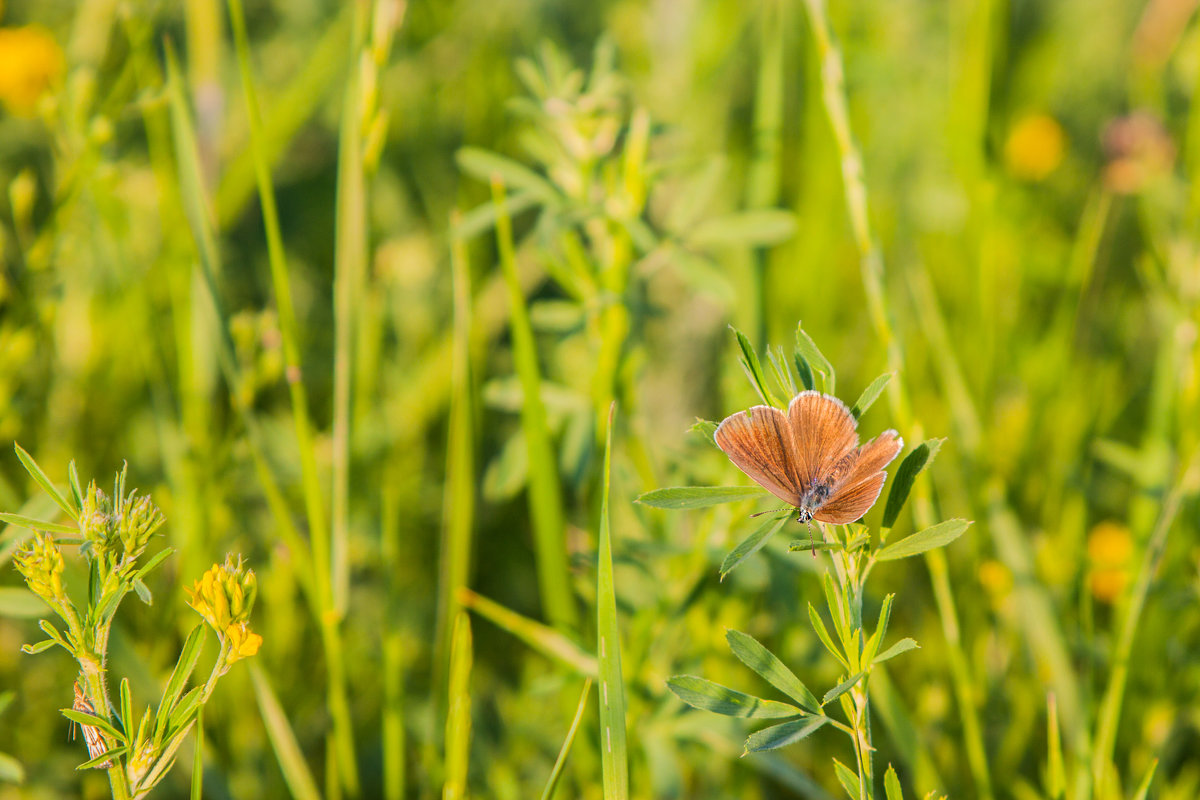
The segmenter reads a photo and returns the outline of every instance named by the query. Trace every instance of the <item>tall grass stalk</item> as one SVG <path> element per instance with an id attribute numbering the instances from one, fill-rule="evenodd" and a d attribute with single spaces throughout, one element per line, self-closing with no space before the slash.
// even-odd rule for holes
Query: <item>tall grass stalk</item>
<path id="1" fill-rule="evenodd" d="M 541 375 L 535 341 L 517 271 L 511 220 L 505 206 L 505 190 L 498 177 L 492 180 L 492 196 L 496 214 L 496 235 L 501 269 L 508 289 L 510 323 L 513 341 L 513 355 L 523 394 L 521 413 L 522 431 L 528 453 L 528 496 L 534 539 L 539 589 L 544 612 L 556 626 L 574 628 L 577 616 L 568 580 L 569 572 L 565 547 L 565 524 L 557 462 L 549 436 L 545 410 L 541 395 Z"/>
<path id="2" fill-rule="evenodd" d="M 862 159 L 851 133 L 845 88 L 842 56 L 834 41 L 823 0 L 805 0 L 817 59 L 820 66 L 822 98 L 840 157 L 845 197 L 854 240 L 859 251 L 861 272 L 871 322 L 886 351 L 888 368 L 895 373 L 892 390 L 888 393 L 893 415 L 900 428 L 919 440 L 922 427 L 913 415 L 905 377 L 903 349 L 892 324 L 885 293 L 883 260 L 871 233 Z M 976 706 L 976 695 L 963 646 L 946 557 L 940 549 L 925 554 L 948 651 L 951 675 L 963 727 L 964 745 L 978 798 L 989 800 L 993 797 L 986 753 Z M 936 521 L 926 480 L 918 480 L 914 487 L 913 513 L 918 530 L 931 526 Z"/>

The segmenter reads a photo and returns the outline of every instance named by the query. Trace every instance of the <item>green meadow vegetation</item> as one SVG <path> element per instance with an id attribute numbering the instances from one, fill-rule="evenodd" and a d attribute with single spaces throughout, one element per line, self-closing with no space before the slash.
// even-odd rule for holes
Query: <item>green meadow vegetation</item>
<path id="1" fill-rule="evenodd" d="M 216 0 L 149 2 L 7 0 L 0 16 L 0 800 L 62 798 L 721 798 L 1064 800 L 1194 800 L 1200 792 L 1200 93 L 1200 19 L 1192 2 L 1108 0 L 783 0 L 584 3 Z M 716 422 L 760 403 L 783 408 L 804 388 L 836 394 L 851 410 L 863 442 L 893 428 L 905 439 L 878 501 L 858 525 L 801 524 L 714 446 Z"/>

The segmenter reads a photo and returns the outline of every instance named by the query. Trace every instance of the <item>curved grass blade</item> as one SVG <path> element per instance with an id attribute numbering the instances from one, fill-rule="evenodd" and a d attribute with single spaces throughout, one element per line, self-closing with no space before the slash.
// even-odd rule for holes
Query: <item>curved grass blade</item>
<path id="1" fill-rule="evenodd" d="M 721 685 L 700 677 L 688 675 L 673 676 L 667 682 L 668 688 L 682 701 L 695 708 L 726 716 L 743 718 L 766 719 L 794 717 L 803 714 L 803 710 L 790 704 L 759 698 Z"/>
<path id="2" fill-rule="evenodd" d="M 589 696 L 593 681 L 589 676 L 585 681 L 575 715 L 542 794 L 541 800 L 551 800 L 571 749 L 583 715 L 586 710 Z"/>
<path id="3" fill-rule="evenodd" d="M 258 663 L 253 662 L 249 665 L 256 698 L 267 733 L 282 773 L 291 795 L 295 800 L 321 800 L 321 796 L 293 731 L 266 677 Z"/>
<path id="4" fill-rule="evenodd" d="M 574 669 L 586 677 L 598 677 L 598 665 L 596 657 L 562 633 L 544 624 L 518 614 L 466 588 L 459 591 L 459 603 L 512 634 L 544 655 Z"/>
<path id="5" fill-rule="evenodd" d="M 629 794 L 628 783 L 628 760 L 626 740 L 624 687 L 622 675 L 619 631 L 613 570 L 609 504 L 611 468 L 612 434 L 615 406 L 615 402 L 610 409 L 605 451 L 603 488 L 598 547 L 597 624 L 600 689 L 600 723 L 603 794 L 605 800 L 626 800 Z"/>
<path id="6" fill-rule="evenodd" d="M 766 491 L 758 487 L 742 486 L 719 486 L 715 487 L 691 486 L 689 487 L 666 487 L 650 491 L 639 496 L 635 502 L 655 508 L 671 510 L 689 510 L 710 507 L 716 505 L 761 497 L 766 495 Z"/>

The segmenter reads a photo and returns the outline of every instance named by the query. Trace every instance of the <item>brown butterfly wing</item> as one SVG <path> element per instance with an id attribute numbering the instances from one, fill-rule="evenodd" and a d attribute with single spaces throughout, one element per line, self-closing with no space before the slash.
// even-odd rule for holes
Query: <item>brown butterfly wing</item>
<path id="1" fill-rule="evenodd" d="M 722 449 L 734 464 L 755 481 L 789 505 L 796 506 L 800 504 L 800 485 L 797 473 L 797 461 L 787 418 L 776 408 L 765 406 L 756 406 L 745 412 L 739 412 L 728 417 L 719 425 L 714 436 L 716 444 Z"/>
<path id="2" fill-rule="evenodd" d="M 857 445 L 856 421 L 844 404 L 836 398 L 816 391 L 804 391 L 795 397 L 789 405 L 788 414 L 797 456 L 798 478 L 802 487 L 810 487 L 817 481 L 826 482 L 837 467 L 847 466 L 843 460 Z"/>
<path id="3" fill-rule="evenodd" d="M 877 501 L 887 474 L 883 470 L 898 454 L 903 446 L 903 441 L 894 430 L 888 430 L 857 449 L 853 459 L 845 459 L 842 463 L 847 464 L 843 475 L 839 475 L 832 495 L 814 514 L 814 518 L 823 522 L 838 524 L 856 521 Z"/>

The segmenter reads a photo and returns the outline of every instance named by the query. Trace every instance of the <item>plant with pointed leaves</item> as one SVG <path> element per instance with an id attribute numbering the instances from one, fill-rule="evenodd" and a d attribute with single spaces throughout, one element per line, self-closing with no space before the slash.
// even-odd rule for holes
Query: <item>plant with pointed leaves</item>
<path id="1" fill-rule="evenodd" d="M 846 734 L 851 741 L 857 769 L 833 759 L 836 778 L 852 800 L 873 800 L 876 796 L 872 758 L 869 692 L 870 675 L 876 666 L 919 646 L 914 639 L 904 637 L 887 648 L 883 647 L 895 595 L 884 597 L 876 624 L 869 632 L 862 617 L 866 580 L 876 563 L 910 557 L 955 541 L 971 523 L 960 519 L 946 521 L 889 544 L 888 538 L 918 474 L 930 464 L 942 441 L 930 439 L 909 452 L 896 472 L 877 533 L 857 522 L 834 524 L 820 521 L 821 512 L 809 507 L 778 509 L 727 555 L 721 566 L 721 579 L 767 543 L 793 516 L 808 522 L 815 534 L 792 542 L 790 550 L 827 553 L 833 568 L 821 577 L 830 623 L 810 602 L 807 615 L 819 640 L 840 666 L 840 681 L 818 698 L 791 669 L 756 639 L 740 631 L 727 631 L 727 642 L 736 657 L 789 698 L 785 702 L 755 697 L 695 676 L 676 676 L 668 681 L 669 688 L 688 705 L 723 715 L 775 721 L 772 725 L 750 735 L 745 742 L 745 753 L 776 749 L 803 739 L 827 725 Z M 782 399 L 819 388 L 831 395 L 836 387 L 834 368 L 800 326 L 791 360 L 780 347 L 768 351 L 769 375 L 746 336 L 735 330 L 742 366 L 763 403 L 771 409 L 787 407 Z M 642 504 L 663 509 L 691 509 L 768 496 L 765 487 L 726 486 L 722 487 L 670 487 L 646 493 L 638 499 Z M 848 411 L 851 426 L 885 390 L 892 375 L 886 373 L 872 382 Z M 890 766 L 883 782 L 887 800 L 901 800 L 901 788 Z M 716 423 L 701 420 L 693 429 L 712 440 L 718 430 Z M 771 493 L 810 497 L 807 485 L 792 493 L 774 484 Z M 842 720 L 828 713 L 832 707 L 841 707 Z M 788 457 L 790 444 L 783 446 L 782 457 Z M 787 427 L 776 436 L 791 435 Z M 794 474 L 785 465 L 781 474 Z M 781 418 L 773 409 L 766 414 Z M 858 450 L 846 454 L 852 460 Z"/>
<path id="2" fill-rule="evenodd" d="M 0 520 L 32 530 L 34 534 L 13 559 L 31 591 L 51 608 L 67 628 L 62 632 L 47 619 L 38 623 L 49 639 L 22 648 L 31 655 L 60 645 L 78 661 L 80 669 L 72 705 L 61 713 L 82 728 L 90 759 L 78 767 L 107 769 L 114 800 L 144 798 L 167 774 L 186 735 L 191 732 L 217 681 L 236 661 L 255 655 L 263 639 L 250 630 L 248 622 L 256 593 L 256 578 L 239 557 L 228 556 L 223 565 L 214 565 L 189 591 L 189 603 L 216 633 L 222 647 L 206 683 L 183 692 L 197 664 L 205 636 L 205 624 L 196 625 L 187 638 L 157 708 L 147 707 L 136 726 L 128 679 L 121 679 L 117 706 L 110 699 L 107 678 L 107 650 L 113 619 L 122 600 L 132 592 L 148 605 L 153 599 L 143 579 L 174 551 L 170 546 L 145 559 L 151 539 L 165 519 L 148 496 L 138 497 L 136 490 L 125 492 L 126 468 L 116 474 L 111 496 L 91 483 L 84 492 L 72 461 L 68 471 L 69 495 L 63 496 L 27 452 L 17 444 L 16 451 L 26 470 L 74 524 L 41 521 L 9 513 L 0 514 Z M 83 607 L 78 606 L 65 587 L 63 545 L 76 545 L 88 566 L 89 579 Z"/>

